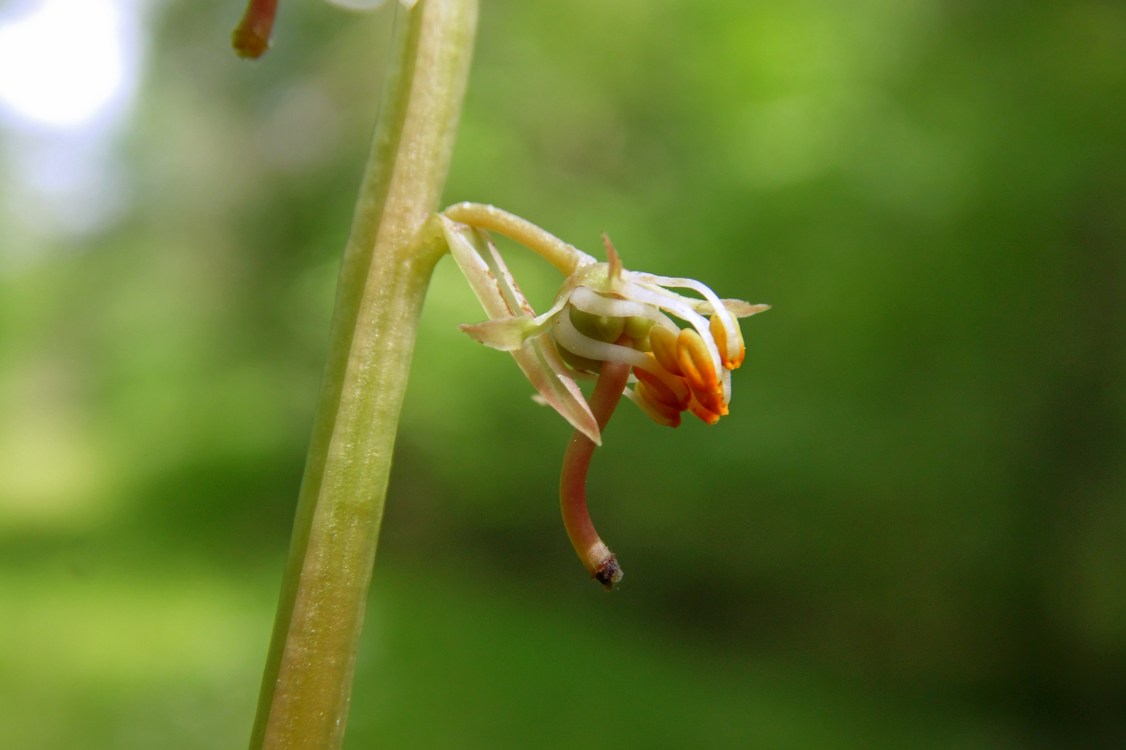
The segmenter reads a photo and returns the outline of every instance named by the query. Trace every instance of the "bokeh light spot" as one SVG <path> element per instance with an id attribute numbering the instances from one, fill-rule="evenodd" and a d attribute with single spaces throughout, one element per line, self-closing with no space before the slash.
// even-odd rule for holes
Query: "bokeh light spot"
<path id="1" fill-rule="evenodd" d="M 46 0 L 24 15 L 0 21 L 0 104 L 19 118 L 38 124 L 61 128 L 71 128 L 84 125 L 108 110 L 124 94 L 126 65 L 120 2 L 113 0 L 86 0 L 79 2 L 64 0 Z"/>

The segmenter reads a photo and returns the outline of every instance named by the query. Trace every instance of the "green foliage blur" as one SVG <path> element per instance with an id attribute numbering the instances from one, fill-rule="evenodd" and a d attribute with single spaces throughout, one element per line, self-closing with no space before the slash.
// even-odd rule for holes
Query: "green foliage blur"
<path id="1" fill-rule="evenodd" d="M 494 202 L 597 254 L 606 230 L 631 268 L 703 279 L 721 294 L 775 306 L 744 324 L 749 358 L 734 378 L 732 413 L 717 425 L 661 429 L 624 403 L 596 456 L 590 490 L 593 516 L 627 572 L 621 591 L 606 595 L 581 570 L 559 523 L 555 485 L 568 427 L 539 406 L 509 358 L 474 344 L 455 327 L 484 317 L 451 263 L 439 265 L 420 331 L 346 741 L 350 748 L 907 748 L 1121 748 L 1126 738 L 1126 5 L 1100 0 L 974 3 L 931 0 L 724 2 L 484 0 L 475 64 L 446 199 Z M 59 234 L 9 212 L 0 229 L 0 745 L 16 748 L 214 748 L 243 746 L 249 733 L 325 351 L 336 272 L 377 109 L 394 13 L 355 15 L 297 0 L 283 4 L 273 50 L 258 64 L 237 60 L 226 46 L 238 3 L 165 3 L 149 14 L 141 94 L 113 150 L 125 208 L 98 232 Z M 510 247 L 511 266 L 535 303 L 547 303 L 560 279 L 548 265 Z M 4 169 L 4 193 L 25 189 Z"/>

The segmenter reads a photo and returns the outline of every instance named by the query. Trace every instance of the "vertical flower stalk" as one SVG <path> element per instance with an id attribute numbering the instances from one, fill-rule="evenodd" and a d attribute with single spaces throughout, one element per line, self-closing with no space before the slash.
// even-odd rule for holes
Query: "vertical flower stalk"
<path id="1" fill-rule="evenodd" d="M 469 66 L 477 12 L 477 0 L 422 0 L 399 19 L 395 54 L 340 273 L 327 365 L 297 509 L 291 546 L 250 745 L 253 749 L 339 748 L 343 740 L 355 664 L 396 435 L 422 301 L 435 263 L 447 247 L 439 236 L 420 231 L 437 208 L 448 168 Z"/>

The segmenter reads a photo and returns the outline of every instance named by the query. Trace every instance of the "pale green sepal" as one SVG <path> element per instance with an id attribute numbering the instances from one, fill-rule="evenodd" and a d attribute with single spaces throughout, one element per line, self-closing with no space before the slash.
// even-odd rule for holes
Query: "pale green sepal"
<path id="1" fill-rule="evenodd" d="M 503 261 L 484 233 L 439 215 L 439 219 L 451 254 L 489 318 L 496 319 L 533 315 L 533 311 L 512 277 Z"/>
<path id="2" fill-rule="evenodd" d="M 544 401 L 561 415 L 575 428 L 597 445 L 601 445 L 600 429 L 586 399 L 560 357 L 550 337 L 543 335 L 529 340 L 521 349 L 511 352 L 515 360 Z"/>
<path id="3" fill-rule="evenodd" d="M 596 444 L 601 445 L 600 432 L 597 422 L 585 398 L 560 357 L 546 331 L 551 319 L 536 320 L 534 311 L 512 277 L 503 260 L 485 233 L 455 222 L 444 216 L 438 216 L 452 255 L 490 319 L 484 323 L 460 327 L 469 335 L 484 344 L 510 352 L 523 372 L 545 402 Z"/>
<path id="4" fill-rule="evenodd" d="M 511 317 L 502 319 L 490 320 L 475 324 L 465 324 L 459 325 L 459 329 L 478 342 L 493 349 L 510 352 L 519 349 L 529 337 L 538 333 L 539 329 L 534 320 L 526 317 Z"/>
<path id="5" fill-rule="evenodd" d="M 768 310 L 772 307 L 768 304 L 754 304 L 746 302 L 742 300 L 730 299 L 722 299 L 723 306 L 734 316 L 738 318 L 745 318 Z"/>

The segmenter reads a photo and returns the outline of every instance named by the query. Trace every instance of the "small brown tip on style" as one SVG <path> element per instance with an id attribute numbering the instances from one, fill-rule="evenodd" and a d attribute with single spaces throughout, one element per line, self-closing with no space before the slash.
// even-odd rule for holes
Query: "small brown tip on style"
<path id="1" fill-rule="evenodd" d="M 608 591 L 613 590 L 617 584 L 621 581 L 624 575 L 615 555 L 611 554 L 609 558 L 601 564 L 592 576 Z"/>
<path id="2" fill-rule="evenodd" d="M 264 38 L 253 29 L 244 28 L 240 26 L 232 33 L 232 46 L 239 58 L 248 59 L 259 59 L 269 47 L 269 38 Z"/>
<path id="3" fill-rule="evenodd" d="M 277 0 L 250 0 L 243 18 L 232 34 L 232 46 L 239 57 L 246 59 L 258 59 L 269 49 L 272 32 L 277 10 Z"/>

